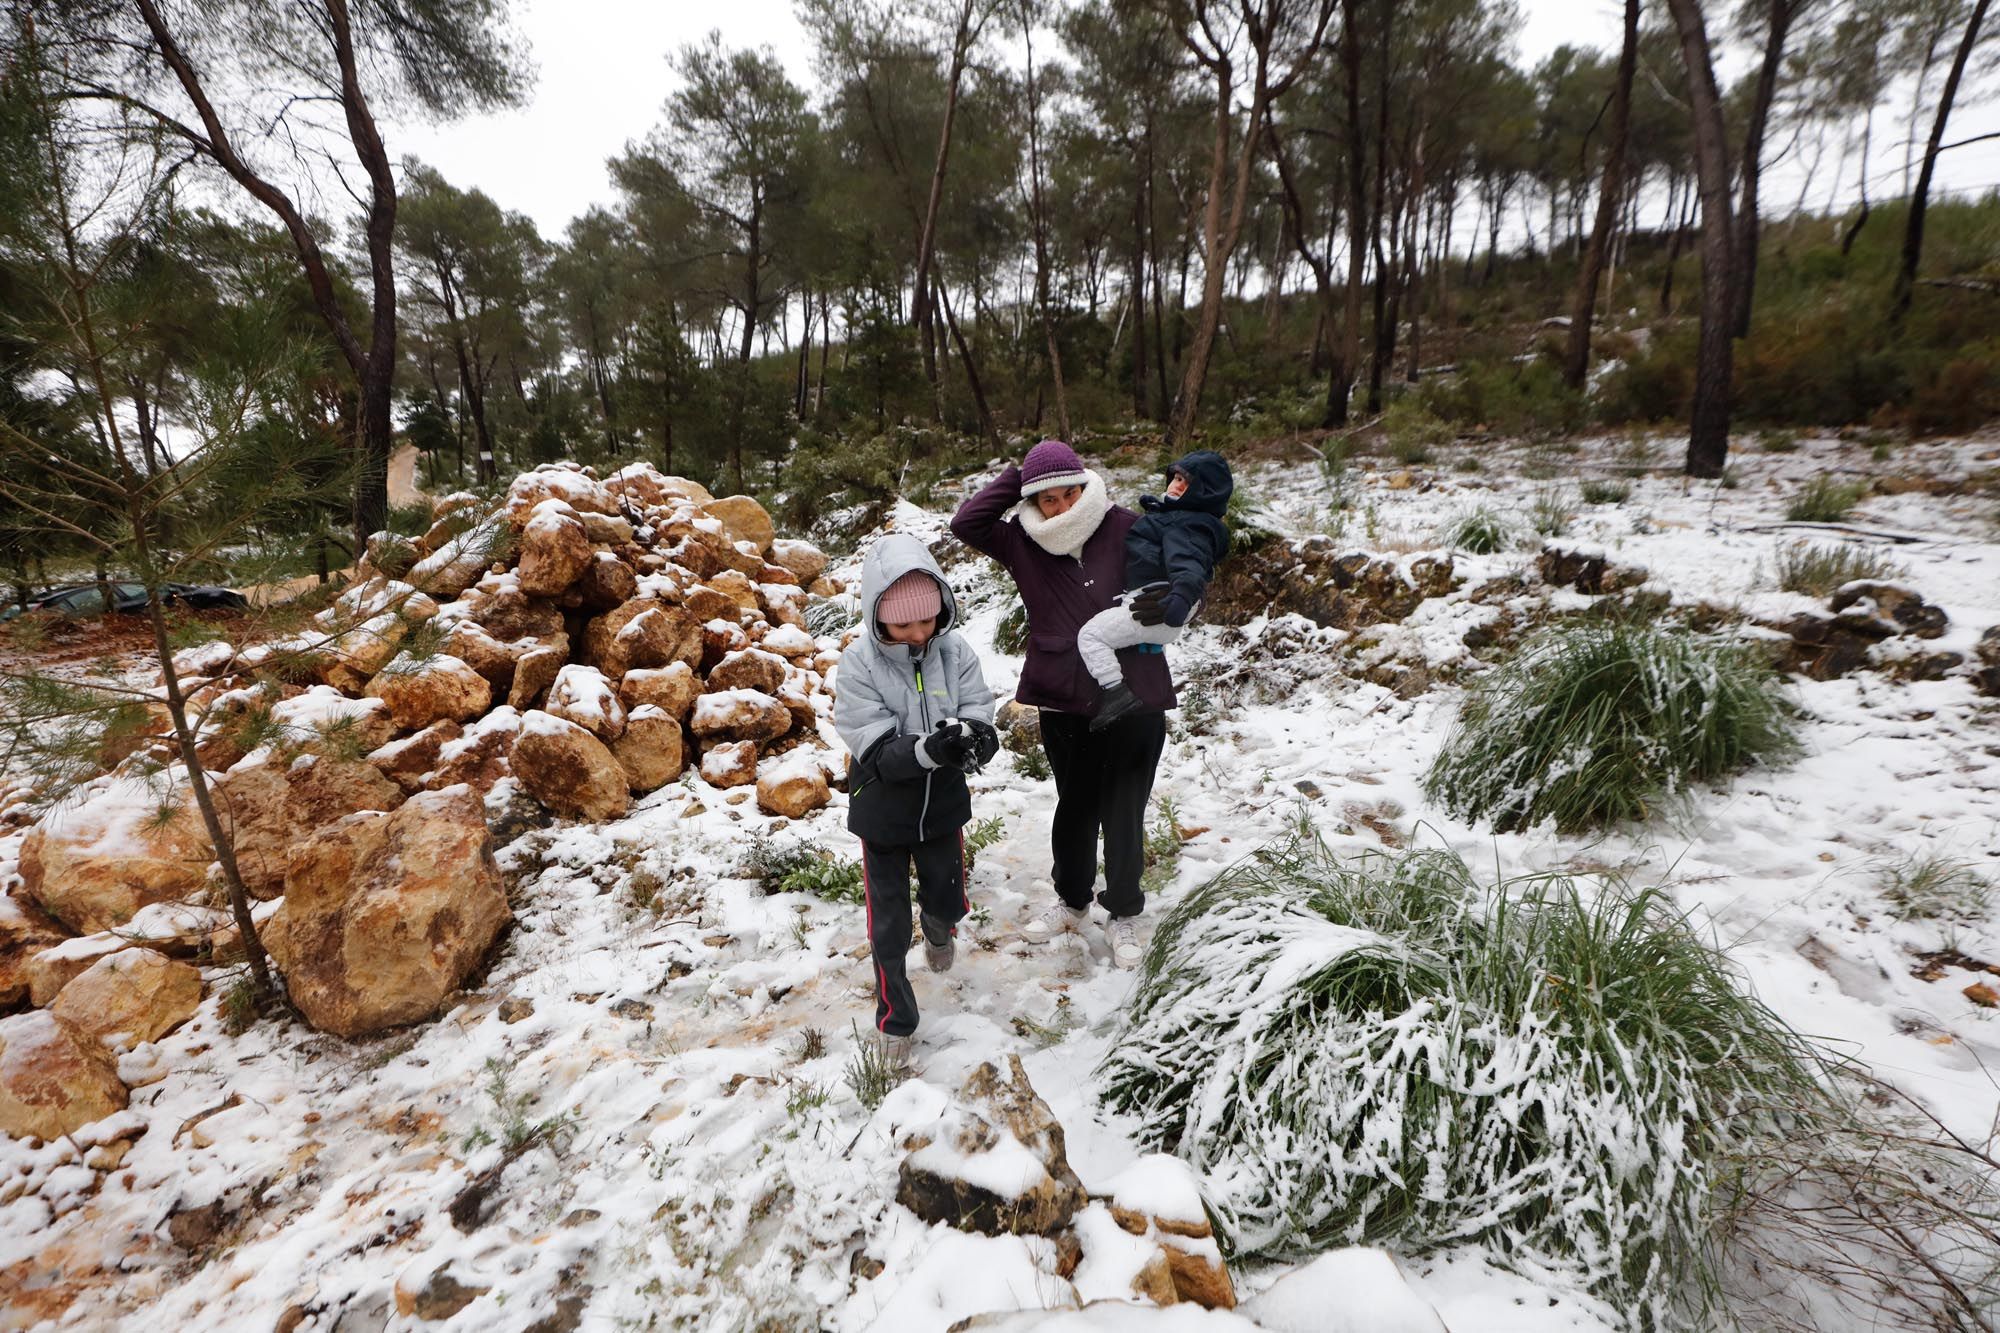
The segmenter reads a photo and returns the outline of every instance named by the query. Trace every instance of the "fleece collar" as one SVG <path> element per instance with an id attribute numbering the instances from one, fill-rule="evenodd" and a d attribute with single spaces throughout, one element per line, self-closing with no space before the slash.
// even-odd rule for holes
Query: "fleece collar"
<path id="1" fill-rule="evenodd" d="M 1083 492 L 1069 510 L 1052 518 L 1044 517 L 1031 496 L 1015 506 L 1015 515 L 1025 532 L 1041 547 L 1052 555 L 1079 558 L 1082 547 L 1096 531 L 1110 508 L 1107 486 L 1102 476 L 1094 470 L 1086 470 Z"/>

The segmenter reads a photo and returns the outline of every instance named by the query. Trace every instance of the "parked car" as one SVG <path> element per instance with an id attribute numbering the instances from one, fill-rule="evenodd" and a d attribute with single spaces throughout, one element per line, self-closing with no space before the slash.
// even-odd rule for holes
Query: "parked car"
<path id="1" fill-rule="evenodd" d="M 26 611 L 48 611 L 69 616 L 95 615 L 105 611 L 105 589 L 110 589 L 110 610 L 123 614 L 138 614 L 146 610 L 147 600 L 144 584 L 116 580 L 104 586 L 96 583 L 63 585 L 36 595 L 25 606 L 15 603 L 0 611 L 0 622 L 11 620 Z M 199 610 L 245 608 L 248 604 L 241 594 L 219 585 L 163 584 L 162 593 L 167 604 Z"/>

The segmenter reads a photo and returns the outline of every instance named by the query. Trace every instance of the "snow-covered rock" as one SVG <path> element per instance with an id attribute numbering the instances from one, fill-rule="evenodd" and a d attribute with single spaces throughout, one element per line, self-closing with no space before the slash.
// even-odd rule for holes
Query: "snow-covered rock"
<path id="1" fill-rule="evenodd" d="M 524 714 L 511 757 L 512 771 L 529 793 L 555 814 L 600 821 L 622 815 L 629 807 L 628 778 L 611 751 L 591 732 L 572 722 L 538 710 Z"/>
<path id="2" fill-rule="evenodd" d="M 148 948 L 131 948 L 106 956 L 68 982 L 47 1008 L 77 1030 L 118 1049 L 156 1040 L 194 1015 L 204 993 L 199 970 Z"/>
<path id="3" fill-rule="evenodd" d="M 366 697 L 383 699 L 399 727 L 416 730 L 446 718 L 462 722 L 484 713 L 491 705 L 494 691 L 486 679 L 460 658 L 446 654 L 439 654 L 421 659 L 399 657 L 389 664 L 367 684 Z"/>
<path id="4" fill-rule="evenodd" d="M 99 1041 L 49 1012 L 40 1010 L 0 1019 L 0 1134 L 53 1140 L 125 1108 L 128 1090 L 118 1077 L 112 1056 Z"/>
<path id="5" fill-rule="evenodd" d="M 756 785 L 757 806 L 767 813 L 797 819 L 829 803 L 831 794 L 827 776 L 816 749 L 803 745 L 776 758 L 765 761 L 760 765 Z"/>
<path id="6" fill-rule="evenodd" d="M 54 918 L 78 933 L 90 933 L 126 923 L 143 905 L 186 897 L 202 885 L 213 848 L 184 781 L 159 788 L 137 778 L 114 778 L 79 803 L 56 810 L 28 833 L 20 852 L 20 871 L 27 893 Z"/>
<path id="7" fill-rule="evenodd" d="M 991 1063 L 982 1063 L 968 1078 L 957 1099 L 932 1121 L 910 1126 L 901 1143 L 907 1154 L 900 1167 L 897 1201 L 927 1221 L 991 1235 L 1049 1234 L 1067 1225 L 1087 1196 L 1067 1159 L 1063 1128 L 1045 1101 L 1036 1094 L 1017 1055 L 1009 1055 L 1006 1077 Z"/>

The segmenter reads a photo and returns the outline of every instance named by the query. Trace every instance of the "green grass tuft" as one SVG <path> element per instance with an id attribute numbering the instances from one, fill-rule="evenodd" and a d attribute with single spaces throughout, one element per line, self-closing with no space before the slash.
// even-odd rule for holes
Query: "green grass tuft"
<path id="1" fill-rule="evenodd" d="M 1776 556 L 1776 575 L 1779 586 L 1784 590 L 1820 597 L 1828 596 L 1845 584 L 1857 580 L 1894 580 L 1907 575 L 1907 569 L 1880 552 L 1852 546 L 1819 546 L 1798 542 L 1781 549 Z"/>
<path id="2" fill-rule="evenodd" d="M 1449 852 L 1366 853 L 1343 860 L 1316 839 L 1296 839 L 1259 853 L 1189 894 L 1157 927 L 1127 1026 L 1101 1068 L 1101 1100 L 1137 1120 L 1143 1145 L 1180 1155 L 1215 1189 L 1207 1200 L 1230 1253 L 1287 1260 L 1354 1243 L 1424 1250 L 1483 1240 L 1526 1272 L 1561 1272 L 1626 1314 L 1632 1328 L 1707 1327 L 1711 1230 L 1731 1151 L 1823 1100 L 1817 1055 L 1741 986 L 1730 963 L 1657 893 L 1545 874 L 1482 887 Z"/>
<path id="3" fill-rule="evenodd" d="M 1785 515 L 1788 521 L 1832 523 L 1845 520 L 1868 491 L 1868 484 L 1865 480 L 1843 482 L 1823 473 L 1815 476 L 1798 491 L 1787 504 Z"/>
<path id="4" fill-rule="evenodd" d="M 1474 554 L 1491 554 L 1504 549 L 1512 538 L 1506 520 L 1483 504 L 1456 517 L 1442 530 L 1441 539 L 1446 546 Z"/>
<path id="5" fill-rule="evenodd" d="M 1783 759 L 1796 749 L 1794 716 L 1782 684 L 1766 663 L 1740 644 L 1640 624 L 1616 622 L 1561 625 L 1531 639 L 1516 658 L 1471 686 L 1451 735 L 1425 778 L 1426 795 L 1465 819 L 1488 819 L 1501 832 L 1551 821 L 1563 832 L 1645 818 L 1692 783 L 1715 781 L 1757 761 Z"/>
<path id="6" fill-rule="evenodd" d="M 1630 498 L 1632 488 L 1629 482 L 1618 480 L 1587 480 L 1580 485 L 1581 498 L 1587 503 L 1597 505 L 1622 503 Z"/>

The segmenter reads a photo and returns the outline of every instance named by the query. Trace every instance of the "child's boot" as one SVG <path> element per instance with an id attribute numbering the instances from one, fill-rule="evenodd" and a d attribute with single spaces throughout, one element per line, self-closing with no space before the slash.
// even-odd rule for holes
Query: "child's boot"
<path id="1" fill-rule="evenodd" d="M 954 932 L 952 926 L 937 919 L 926 913 L 920 913 L 920 927 L 924 943 L 925 960 L 930 972 L 941 973 L 949 971 L 953 965 L 955 953 Z"/>
<path id="2" fill-rule="evenodd" d="M 1088 728 L 1092 733 L 1101 731 L 1125 715 L 1141 707 L 1141 701 L 1124 682 L 1120 682 L 1102 691 L 1098 706 Z"/>

